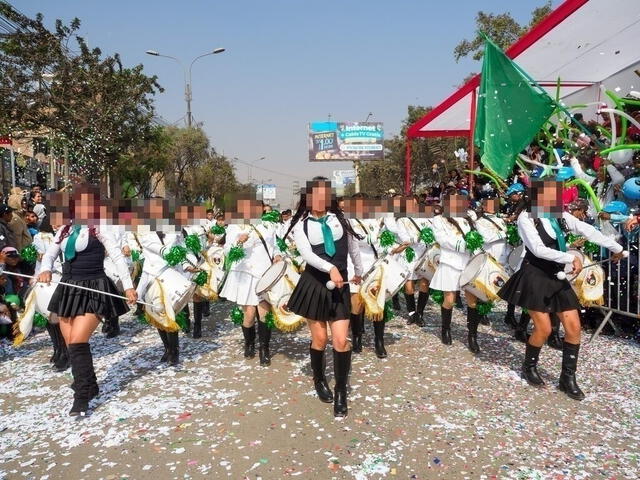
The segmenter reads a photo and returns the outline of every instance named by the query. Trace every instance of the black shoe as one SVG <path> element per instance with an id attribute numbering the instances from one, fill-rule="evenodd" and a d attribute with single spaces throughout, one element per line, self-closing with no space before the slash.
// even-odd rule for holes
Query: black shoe
<path id="1" fill-rule="evenodd" d="M 525 358 L 522 367 L 522 376 L 530 385 L 539 387 L 545 385 L 537 370 L 537 366 L 541 347 L 536 347 L 527 343 L 525 351 Z"/>
<path id="2" fill-rule="evenodd" d="M 350 324 L 352 335 L 352 351 L 355 353 L 362 353 L 362 337 L 364 328 L 364 321 L 363 314 L 353 314 L 353 312 L 350 316 Z"/>
<path id="3" fill-rule="evenodd" d="M 64 338 L 60 329 L 59 324 L 56 324 L 54 330 L 57 337 L 58 349 L 58 356 L 54 363 L 54 369 L 58 372 L 62 372 L 67 370 L 70 366 L 70 361 L 68 349 Z"/>
<path id="4" fill-rule="evenodd" d="M 401 306 L 398 294 L 397 294 L 392 297 L 392 307 L 394 311 L 398 312 L 401 310 Z"/>
<path id="5" fill-rule="evenodd" d="M 316 350 L 310 347 L 310 355 L 314 384 L 317 394 L 320 400 L 325 403 L 333 403 L 333 395 L 327 383 L 325 372 L 325 351 Z"/>
<path id="6" fill-rule="evenodd" d="M 167 332 L 166 335 L 167 335 L 168 351 L 167 361 L 170 366 L 177 366 L 179 363 L 179 337 L 178 332 Z"/>
<path id="7" fill-rule="evenodd" d="M 49 363 L 55 363 L 58 358 L 60 354 L 57 334 L 55 330 L 56 326 L 59 330 L 59 325 L 55 325 L 47 322 L 46 329 L 51 339 L 53 347 L 53 352 L 49 360 Z"/>
<path id="8" fill-rule="evenodd" d="M 201 334 L 202 326 L 202 322 L 203 310 L 204 302 L 194 302 L 193 306 L 194 314 L 193 333 L 192 338 L 196 339 L 202 337 L 202 332 Z"/>
<path id="9" fill-rule="evenodd" d="M 418 298 L 417 302 L 416 311 L 414 317 L 413 323 L 420 327 L 424 327 L 424 312 L 429 296 L 428 292 L 418 291 Z"/>
<path id="10" fill-rule="evenodd" d="M 342 352 L 338 352 L 334 350 L 333 354 L 334 364 L 335 390 L 334 388 L 334 417 L 346 417 L 348 413 L 347 398 L 347 389 L 348 377 L 351 365 L 351 351 Z"/>
<path id="11" fill-rule="evenodd" d="M 558 388 L 571 398 L 580 401 L 584 399 L 585 395 L 577 384 L 575 373 L 576 373 L 580 344 L 572 344 L 565 342 L 563 344 L 563 353 L 562 368 Z"/>
<path id="12" fill-rule="evenodd" d="M 87 415 L 89 402 L 91 398 L 96 395 L 97 384 L 95 378 L 95 373 L 89 343 L 76 343 L 68 346 L 70 360 L 73 378 L 74 402 L 69 414 L 71 416 L 83 416 Z"/>
<path id="13" fill-rule="evenodd" d="M 441 306 L 441 317 L 442 321 L 441 334 L 441 340 L 443 344 L 448 345 L 452 345 L 451 331 L 452 309 L 447 309 Z"/>
<path id="14" fill-rule="evenodd" d="M 381 359 L 387 358 L 387 352 L 385 348 L 384 341 L 384 334 L 385 324 L 384 320 L 373 322 L 374 332 L 374 345 L 376 356 Z"/>
<path id="15" fill-rule="evenodd" d="M 255 337 L 256 335 L 255 326 L 247 327 L 242 326 L 242 328 L 244 339 L 244 358 L 255 358 Z"/>
<path id="16" fill-rule="evenodd" d="M 409 320 L 407 321 L 407 325 L 414 324 L 418 326 L 419 327 L 423 327 L 424 325 L 424 321 L 423 316 L 416 311 L 413 314 L 409 316 Z"/>
<path id="17" fill-rule="evenodd" d="M 260 365 L 267 366 L 271 364 L 270 349 L 271 330 L 267 326 L 265 322 L 258 320 L 259 351 Z"/>
<path id="18" fill-rule="evenodd" d="M 210 315 L 210 301 L 205 301 L 207 302 L 202 302 L 203 304 L 203 309 L 202 314 L 203 316 L 208 318 Z"/>
<path id="19" fill-rule="evenodd" d="M 158 332 L 161 339 L 164 347 L 164 351 L 162 357 L 161 355 L 160 362 L 165 364 L 168 360 L 169 356 L 169 347 L 167 333 L 168 332 L 158 329 Z"/>
<path id="20" fill-rule="evenodd" d="M 104 324 L 109 323 L 109 328 L 107 332 L 106 333 L 106 338 L 113 338 L 119 336 L 121 332 L 120 330 L 119 319 L 118 317 L 115 317 L 104 322 L 106 323 Z"/>
<path id="21" fill-rule="evenodd" d="M 480 352 L 480 349 L 477 340 L 477 332 L 479 321 L 479 315 L 476 308 L 468 307 L 467 312 L 468 341 L 468 348 L 472 353 L 476 354 Z"/>
<path id="22" fill-rule="evenodd" d="M 415 297 L 412 293 L 411 295 L 404 293 L 405 302 L 407 310 L 410 318 L 416 310 L 416 304 Z"/>

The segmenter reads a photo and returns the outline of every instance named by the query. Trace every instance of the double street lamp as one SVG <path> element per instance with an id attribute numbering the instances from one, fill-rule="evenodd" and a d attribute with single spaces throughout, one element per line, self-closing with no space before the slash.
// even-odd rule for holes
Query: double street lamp
<path id="1" fill-rule="evenodd" d="M 187 105 L 187 111 L 186 118 L 188 127 L 192 127 L 192 117 L 191 108 L 192 92 L 191 88 L 192 70 L 193 64 L 199 59 L 210 55 L 214 55 L 222 53 L 227 49 L 223 48 L 215 48 L 213 51 L 200 55 L 193 59 L 188 70 L 185 67 L 179 59 L 172 56 L 160 54 L 159 52 L 152 50 L 147 50 L 145 53 L 152 56 L 162 57 L 171 59 L 179 63 L 183 69 L 184 73 L 185 89 L 185 98 Z"/>

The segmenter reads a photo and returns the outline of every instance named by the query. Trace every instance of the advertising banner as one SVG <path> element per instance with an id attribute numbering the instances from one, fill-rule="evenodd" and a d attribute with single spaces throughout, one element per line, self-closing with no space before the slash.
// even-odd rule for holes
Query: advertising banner
<path id="1" fill-rule="evenodd" d="M 310 122 L 309 127 L 309 161 L 342 161 L 365 160 L 380 160 L 384 158 L 383 133 L 383 124 L 379 122 Z"/>

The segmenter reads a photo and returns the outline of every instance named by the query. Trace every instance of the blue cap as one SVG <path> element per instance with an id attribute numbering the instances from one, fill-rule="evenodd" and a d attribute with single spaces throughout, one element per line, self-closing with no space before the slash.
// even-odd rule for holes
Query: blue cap
<path id="1" fill-rule="evenodd" d="M 629 209 L 628 205 L 621 201 L 616 200 L 608 203 L 603 209 L 604 212 L 612 214 L 617 214 L 628 215 Z"/>
<path id="2" fill-rule="evenodd" d="M 556 175 L 556 180 L 559 181 L 565 181 L 570 179 L 574 177 L 575 175 L 573 168 L 569 167 L 560 167 Z"/>
<path id="3" fill-rule="evenodd" d="M 517 193 L 524 193 L 525 189 L 523 185 L 520 183 L 514 183 L 507 189 L 506 194 L 508 196 Z"/>
<path id="4" fill-rule="evenodd" d="M 626 180 L 623 186 L 622 191 L 625 197 L 632 200 L 640 200 L 640 177 L 634 177 Z"/>
<path id="5" fill-rule="evenodd" d="M 461 195 L 468 196 L 469 194 L 469 192 L 468 191 L 464 189 L 460 189 L 458 193 Z"/>

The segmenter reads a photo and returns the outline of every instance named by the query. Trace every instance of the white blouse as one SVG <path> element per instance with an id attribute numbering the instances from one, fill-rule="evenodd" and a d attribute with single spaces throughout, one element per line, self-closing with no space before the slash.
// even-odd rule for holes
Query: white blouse
<path id="1" fill-rule="evenodd" d="M 313 252 L 311 245 L 318 245 L 324 242 L 321 223 L 307 220 L 307 235 L 304 230 L 304 224 L 305 220 L 300 220 L 293 228 L 294 241 L 301 256 L 306 263 L 321 271 L 328 273 L 335 265 L 321 258 Z M 358 240 L 354 237 L 348 234 L 348 252 L 354 267 L 355 276 L 362 276 L 362 264 L 358 244 Z M 327 213 L 327 224 L 331 229 L 333 235 L 334 241 L 340 240 L 345 233 L 340 223 L 335 214 Z"/>
<path id="2" fill-rule="evenodd" d="M 574 255 L 551 248 L 545 246 L 542 241 L 535 226 L 534 219 L 530 217 L 529 212 L 523 211 L 519 216 L 517 221 L 519 234 L 522 239 L 525 246 L 532 254 L 539 258 L 559 263 L 569 264 L 573 262 Z M 592 226 L 579 220 L 568 212 L 563 212 L 562 218 L 566 221 L 566 225 L 571 232 L 583 236 L 588 240 L 608 249 L 614 253 L 620 253 L 624 248 L 612 239 L 605 236 Z M 556 235 L 551 224 L 549 219 L 543 218 L 541 220 L 544 230 L 551 238 L 556 239 Z"/>
<path id="3" fill-rule="evenodd" d="M 119 277 L 123 280 L 123 286 L 125 290 L 133 288 L 133 285 L 127 265 L 119 245 L 112 233 L 101 231 L 96 228 L 96 237 L 103 245 L 116 266 Z M 55 236 L 55 240 L 47 249 L 43 257 L 40 272 L 49 271 L 53 270 L 54 263 L 62 251 L 63 259 L 64 257 L 64 251 L 69 238 L 68 236 L 60 243 L 58 243 L 61 235 L 64 228 L 60 228 Z M 75 244 L 75 248 L 76 252 L 81 252 L 86 249 L 89 241 L 89 228 L 85 226 L 81 228 Z"/>

